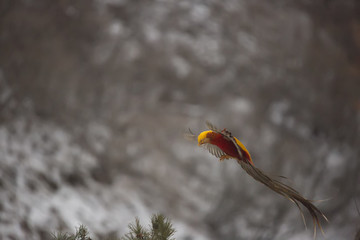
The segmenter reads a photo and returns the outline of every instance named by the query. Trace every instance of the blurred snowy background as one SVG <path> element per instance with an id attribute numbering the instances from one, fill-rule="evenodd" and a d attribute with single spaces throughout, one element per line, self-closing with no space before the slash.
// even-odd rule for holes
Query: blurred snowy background
<path id="1" fill-rule="evenodd" d="M 94 238 L 125 234 L 128 225 L 137 215 L 145 225 L 153 213 L 162 213 L 174 221 L 177 239 L 217 239 L 312 239 L 312 228 L 305 229 L 296 206 L 253 180 L 233 161 L 218 162 L 215 157 L 183 139 L 182 135 L 189 127 L 196 132 L 205 130 L 205 120 L 209 120 L 220 128 L 227 128 L 247 146 L 257 166 L 270 174 L 288 176 L 292 185 L 310 199 L 331 199 L 318 205 L 331 221 L 323 224 L 327 239 L 354 239 L 360 228 L 360 217 L 354 202 L 360 201 L 360 3 L 355 0 L 321 0 L 317 1 L 203 0 L 77 0 L 0 0 L 0 239 L 49 239 L 48 232 L 59 230 L 72 231 L 81 224 L 88 226 Z"/>

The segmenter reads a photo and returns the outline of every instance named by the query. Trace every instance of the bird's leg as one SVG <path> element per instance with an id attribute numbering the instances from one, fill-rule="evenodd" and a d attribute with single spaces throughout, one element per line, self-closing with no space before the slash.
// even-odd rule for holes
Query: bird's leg
<path id="1" fill-rule="evenodd" d="M 221 156 L 219 160 L 221 161 L 219 162 L 226 160 L 224 159 L 228 159 L 232 157 L 228 155 L 224 155 L 222 156 Z"/>

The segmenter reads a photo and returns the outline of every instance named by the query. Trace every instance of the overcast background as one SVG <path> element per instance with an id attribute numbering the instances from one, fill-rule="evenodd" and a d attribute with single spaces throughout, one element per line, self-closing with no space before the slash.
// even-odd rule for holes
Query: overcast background
<path id="1" fill-rule="evenodd" d="M 309 229 L 305 229 L 296 206 L 249 177 L 234 160 L 220 162 L 204 150 L 184 140 L 181 134 L 190 128 L 197 133 L 205 129 L 205 119 L 222 128 L 227 128 L 245 144 L 252 155 L 255 165 L 271 174 L 288 176 L 289 183 L 310 199 L 331 199 L 318 205 L 331 221 L 323 225 L 328 240 L 353 239 L 360 228 L 360 214 L 356 209 L 355 200 L 360 205 L 360 5 L 356 0 L 322 0 L 316 1 L 206 0 L 77 0 L 0 0 L 0 239 L 49 239 L 48 233 L 59 230 L 72 231 L 81 224 L 87 225 L 94 240 L 128 232 L 127 225 L 137 215 L 146 226 L 152 213 L 162 213 L 174 221 L 177 239 L 196 240 L 278 239 L 289 240 L 312 239 L 312 221 L 307 217 Z"/>

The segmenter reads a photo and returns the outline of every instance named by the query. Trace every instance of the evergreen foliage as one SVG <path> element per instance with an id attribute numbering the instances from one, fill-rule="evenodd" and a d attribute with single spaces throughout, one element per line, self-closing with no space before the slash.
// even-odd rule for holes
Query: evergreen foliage
<path id="1" fill-rule="evenodd" d="M 62 233 L 60 232 L 56 234 L 53 234 L 53 239 L 56 240 L 91 240 L 91 239 L 88 235 L 89 233 L 87 229 L 84 225 L 79 225 L 81 226 L 77 229 L 75 234 Z"/>
<path id="2" fill-rule="evenodd" d="M 151 220 L 151 224 L 148 229 L 142 226 L 138 218 L 135 219 L 135 223 L 130 223 L 128 226 L 130 230 L 127 234 L 119 239 L 113 238 L 110 240 L 175 240 L 175 238 L 171 238 L 175 232 L 175 230 L 169 220 L 161 214 L 157 214 L 152 216 Z M 52 240 L 93 240 L 88 236 L 89 234 L 87 228 L 83 225 L 82 225 L 77 229 L 75 234 L 63 233 L 60 232 L 52 235 Z"/>

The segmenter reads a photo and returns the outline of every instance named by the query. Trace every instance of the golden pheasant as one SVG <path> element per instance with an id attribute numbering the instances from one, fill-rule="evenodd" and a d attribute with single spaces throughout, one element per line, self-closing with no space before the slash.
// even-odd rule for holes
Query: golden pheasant
<path id="1" fill-rule="evenodd" d="M 312 201 L 305 198 L 297 191 L 291 187 L 267 175 L 259 169 L 255 167 L 248 151 L 243 144 L 226 129 L 219 131 L 215 126 L 208 122 L 206 123 L 209 130 L 201 132 L 197 137 L 192 132 L 185 134 L 185 138 L 193 141 L 197 141 L 199 146 L 205 147 L 209 152 L 219 158 L 221 161 L 232 158 L 236 160 L 246 172 L 256 180 L 267 186 L 272 190 L 288 199 L 296 205 L 300 211 L 304 223 L 306 227 L 305 219 L 299 203 L 303 205 L 307 209 L 313 220 L 314 226 L 314 239 L 316 236 L 316 226 L 318 226 L 323 234 L 324 233 L 319 220 L 319 217 L 323 217 L 327 222 L 328 220 L 326 217 L 317 207 L 313 205 Z"/>

